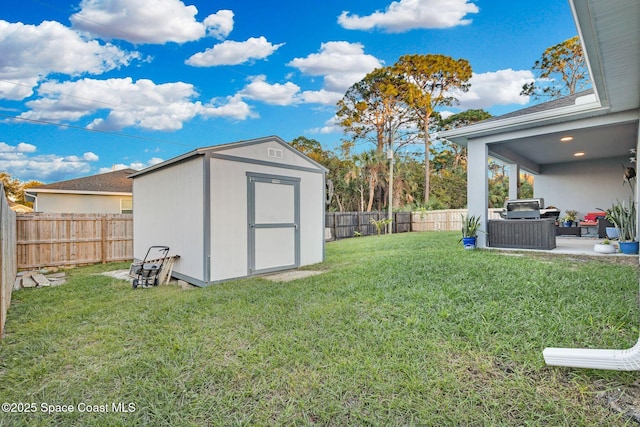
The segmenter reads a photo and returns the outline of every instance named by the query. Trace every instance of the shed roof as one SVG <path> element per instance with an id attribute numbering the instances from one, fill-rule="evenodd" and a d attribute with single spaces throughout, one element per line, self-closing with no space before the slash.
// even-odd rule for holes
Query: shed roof
<path id="1" fill-rule="evenodd" d="M 27 189 L 29 193 L 55 193 L 59 192 L 70 193 L 132 193 L 132 182 L 129 176 L 136 172 L 136 170 L 128 168 L 111 172 L 63 181 Z"/>
<path id="2" fill-rule="evenodd" d="M 173 164 L 181 162 L 191 158 L 208 154 L 218 154 L 225 151 L 240 147 L 266 143 L 270 142 L 274 142 L 280 145 L 285 149 L 304 159 L 319 172 L 327 173 L 328 169 L 291 146 L 278 136 L 268 136 L 252 139 L 198 148 L 184 154 L 155 165 L 149 167 L 131 175 L 130 178 L 135 178 L 164 168 Z M 281 166 L 274 162 L 272 166 Z"/>

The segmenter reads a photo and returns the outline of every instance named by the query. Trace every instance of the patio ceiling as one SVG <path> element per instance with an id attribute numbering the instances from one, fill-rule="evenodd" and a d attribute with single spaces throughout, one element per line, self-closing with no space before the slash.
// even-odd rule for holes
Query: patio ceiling
<path id="1" fill-rule="evenodd" d="M 487 143 L 490 155 L 504 161 L 519 163 L 523 169 L 539 174 L 543 165 L 627 156 L 630 150 L 638 145 L 638 111 L 640 104 L 640 0 L 619 0 L 612 2 L 593 0 L 571 0 L 571 5 L 587 59 L 595 93 L 585 94 L 528 108 L 473 125 L 441 133 L 441 136 L 462 145 L 475 141 Z M 562 143 L 559 138 L 573 136 L 572 142 Z M 585 153 L 580 158 L 574 155 L 579 152 Z"/>
<path id="2" fill-rule="evenodd" d="M 559 163 L 578 162 L 617 157 L 629 157 L 631 149 L 635 148 L 638 140 L 638 121 L 627 115 L 617 115 L 620 121 L 611 120 L 611 115 L 607 120 L 603 117 L 589 118 L 549 127 L 545 133 L 541 133 L 539 128 L 535 131 L 522 131 L 501 142 L 489 143 L 489 154 L 493 157 L 505 161 L 518 161 L 524 169 L 538 174 L 544 165 Z M 572 137 L 571 141 L 561 141 L 566 137 Z"/>

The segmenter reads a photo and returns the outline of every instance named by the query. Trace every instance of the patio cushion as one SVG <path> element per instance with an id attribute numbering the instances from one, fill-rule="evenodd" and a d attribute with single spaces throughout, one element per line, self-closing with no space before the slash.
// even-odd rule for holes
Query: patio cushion
<path id="1" fill-rule="evenodd" d="M 600 217 L 604 217 L 606 215 L 605 212 L 588 212 L 584 217 L 584 221 L 587 222 L 591 222 L 596 223 L 598 218 Z"/>

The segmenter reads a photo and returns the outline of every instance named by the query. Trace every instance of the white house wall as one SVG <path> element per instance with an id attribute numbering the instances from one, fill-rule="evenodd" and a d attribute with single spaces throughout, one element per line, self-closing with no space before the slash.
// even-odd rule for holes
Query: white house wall
<path id="1" fill-rule="evenodd" d="M 324 258 L 324 187 L 323 174 L 292 169 L 285 165 L 278 167 L 212 158 L 211 167 L 211 280 L 216 281 L 246 276 L 248 272 L 248 231 L 247 172 L 259 173 L 300 178 L 300 265 L 307 265 L 322 262 Z M 242 154 L 235 149 L 226 151 L 222 154 L 236 156 L 240 154 L 254 157 L 259 156 L 257 160 L 272 161 L 266 158 L 266 143 L 242 148 Z M 296 165 L 309 168 L 313 165 L 297 155 L 290 161 Z M 274 144 L 276 148 L 283 148 L 278 144 Z"/>
<path id="2" fill-rule="evenodd" d="M 546 205 L 553 205 L 562 211 L 561 217 L 566 209 L 577 209 L 579 218 L 588 212 L 592 212 L 610 207 L 617 200 L 627 200 L 633 195 L 628 184 L 623 184 L 623 172 L 622 165 L 629 166 L 629 158 L 621 158 L 575 162 L 542 166 L 542 173 L 534 177 L 534 197 L 543 197 Z"/>
<path id="3" fill-rule="evenodd" d="M 133 180 L 134 250 L 134 257 L 142 260 L 150 246 L 163 245 L 170 247 L 170 255 L 180 255 L 174 266 L 174 272 L 177 276 L 182 275 L 201 281 L 205 280 L 204 273 L 204 233 L 203 224 L 204 170 L 202 156 L 177 163 L 145 175 L 138 176 Z"/>
<path id="4" fill-rule="evenodd" d="M 37 212 L 56 213 L 110 213 L 117 214 L 121 213 L 121 200 L 131 200 L 131 196 L 105 195 L 60 194 L 42 193 L 38 193 L 35 207 Z"/>

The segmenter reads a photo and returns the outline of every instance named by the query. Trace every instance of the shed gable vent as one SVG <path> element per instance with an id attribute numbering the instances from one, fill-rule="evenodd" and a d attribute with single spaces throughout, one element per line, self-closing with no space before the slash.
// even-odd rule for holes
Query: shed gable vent
<path id="1" fill-rule="evenodd" d="M 273 158 L 283 159 L 283 150 L 281 149 L 270 147 L 269 146 L 267 153 L 268 157 Z"/>

